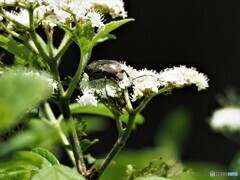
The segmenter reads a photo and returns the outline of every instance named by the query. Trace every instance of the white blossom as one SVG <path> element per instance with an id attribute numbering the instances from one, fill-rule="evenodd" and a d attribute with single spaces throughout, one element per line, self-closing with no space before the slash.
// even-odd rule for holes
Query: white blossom
<path id="1" fill-rule="evenodd" d="M 95 96 L 93 94 L 89 93 L 85 93 L 85 94 L 82 95 L 84 96 L 78 96 L 78 98 L 76 99 L 78 103 L 82 106 L 92 106 L 90 105 L 94 106 L 97 106 L 98 101 L 97 100 Z"/>
<path id="2" fill-rule="evenodd" d="M 104 14 L 108 14 L 112 16 L 112 18 L 120 17 L 125 18 L 127 17 L 127 13 L 124 9 L 124 4 L 122 0 L 4 0 L 6 1 L 0 0 L 0 6 L 9 6 L 21 4 L 21 6 L 26 8 L 31 4 L 36 4 L 34 11 L 34 17 L 36 22 L 41 22 L 45 25 L 48 24 L 52 26 L 54 25 L 49 22 L 51 20 L 53 24 L 57 20 L 64 24 L 68 22 L 75 22 L 74 19 L 76 19 L 79 23 L 83 23 L 87 21 L 91 21 L 93 27 L 97 27 L 100 28 L 104 26 Z M 29 18 L 28 17 L 28 11 L 24 9 L 18 9 L 18 14 L 12 12 L 8 12 L 10 16 L 16 16 L 18 22 L 25 25 L 28 25 Z"/>
<path id="3" fill-rule="evenodd" d="M 222 108 L 215 111 L 212 116 L 210 120 L 210 125 L 215 131 L 224 132 L 232 132 L 232 133 L 236 132 L 240 132 L 240 108 L 236 107 L 225 107 L 227 108 Z"/>
<path id="4" fill-rule="evenodd" d="M 160 72 L 159 77 L 161 81 L 161 86 L 171 85 L 172 86 L 177 88 L 181 88 L 184 86 L 186 86 L 194 84 L 196 85 L 199 91 L 202 90 L 206 89 L 208 86 L 208 81 L 207 77 L 203 74 L 198 72 L 195 68 L 188 68 L 185 66 L 181 66 L 179 67 L 175 67 L 168 69 L 163 70 L 165 71 Z"/>
<path id="5" fill-rule="evenodd" d="M 103 20 L 102 22 L 103 16 L 102 15 L 96 12 L 88 12 L 86 16 L 91 22 L 93 27 L 99 27 L 99 28 L 103 26 L 104 26 Z"/>
<path id="6" fill-rule="evenodd" d="M 10 12 L 6 11 L 6 14 L 13 19 L 18 22 L 27 27 L 29 27 L 29 16 L 28 11 L 23 9 L 22 11 L 21 9 L 19 13 L 12 11 Z M 9 25 L 8 23 L 8 28 L 12 29 L 13 24 L 11 22 Z"/>
<path id="7" fill-rule="evenodd" d="M 167 69 L 159 73 L 153 70 L 144 69 L 140 70 L 137 70 L 130 66 L 128 66 L 123 62 L 121 62 L 121 72 L 116 73 L 116 78 L 112 77 L 108 78 L 107 77 L 98 79 L 89 80 L 88 74 L 84 73 L 83 77 L 80 83 L 80 88 L 84 96 L 86 94 L 90 94 L 94 96 L 98 99 L 106 99 L 107 97 L 118 98 L 123 98 L 123 91 L 130 88 L 132 92 L 130 97 L 132 102 L 134 102 L 139 99 L 145 96 L 154 95 L 158 94 L 161 88 L 167 88 L 167 91 L 170 91 L 175 88 L 181 88 L 194 84 L 198 87 L 198 90 L 202 90 L 208 88 L 208 80 L 206 76 L 200 73 L 193 68 L 188 68 L 184 66 L 176 67 L 169 69 Z M 118 71 L 114 65 L 109 64 L 108 67 L 114 71 Z M 78 98 L 81 100 L 81 97 Z"/>
<path id="8" fill-rule="evenodd" d="M 132 70 L 130 67 L 130 70 L 127 70 L 127 73 L 132 74 L 130 75 L 133 89 L 133 92 L 131 97 L 133 102 L 137 100 L 150 93 L 157 93 L 160 86 L 160 80 L 158 77 L 159 74 L 152 70 L 143 69 L 138 71 L 132 68 Z"/>
<path id="9" fill-rule="evenodd" d="M 80 83 L 80 87 L 83 95 L 82 96 L 78 96 L 77 101 L 80 105 L 84 106 L 91 105 L 96 106 L 99 100 L 97 99 L 105 99 L 108 97 L 116 97 L 118 92 L 121 91 L 117 83 L 111 80 L 107 79 L 92 80 L 92 81 L 89 80 L 89 76 L 85 73 L 84 72 L 83 77 Z"/>

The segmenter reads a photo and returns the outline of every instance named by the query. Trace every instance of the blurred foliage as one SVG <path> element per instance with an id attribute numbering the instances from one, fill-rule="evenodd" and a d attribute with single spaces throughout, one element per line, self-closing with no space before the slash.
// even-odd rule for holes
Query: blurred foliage
<path id="1" fill-rule="evenodd" d="M 98 115 L 100 116 L 114 119 L 113 113 L 105 106 L 102 104 L 97 105 L 99 106 L 79 106 L 79 104 L 78 103 L 74 103 L 70 105 L 71 112 L 74 114 L 83 114 Z M 135 124 L 143 124 L 144 120 L 144 118 L 141 114 L 137 114 L 136 118 L 135 119 Z M 123 112 L 123 113 L 120 117 L 121 120 L 126 123 L 128 119 L 128 114 L 127 112 Z"/>
<path id="2" fill-rule="evenodd" d="M 157 147 L 161 147 L 167 150 L 165 151 L 164 152 L 164 157 L 172 157 L 174 156 L 176 158 L 180 157 L 182 149 L 187 140 L 187 139 L 190 134 L 192 120 L 192 116 L 190 111 L 185 108 L 181 107 L 179 107 L 171 112 L 171 110 L 168 114 L 163 120 L 158 129 L 155 139 L 155 143 Z"/>
<path id="3" fill-rule="evenodd" d="M 240 107 L 240 96 L 238 92 L 233 88 L 231 87 L 227 87 L 224 94 L 218 94 L 216 97 L 217 102 L 222 106 L 224 107 L 227 106 L 235 106 Z"/>
<path id="4" fill-rule="evenodd" d="M 163 161 L 163 159 L 162 158 L 158 158 L 153 160 L 148 164 L 148 165 L 141 169 L 137 170 L 135 166 L 131 165 L 128 165 L 126 170 L 127 176 L 123 179 L 129 180 L 133 180 L 141 178 L 147 178 L 147 179 L 155 177 L 160 177 L 171 178 L 179 176 L 181 173 L 182 172 L 177 172 L 175 173 L 170 171 L 176 166 L 176 162 L 172 160 L 167 161 Z"/>
<path id="5" fill-rule="evenodd" d="M 230 165 L 230 171 L 234 172 L 238 172 L 239 176 L 240 174 L 240 152 L 238 152 L 233 159 Z M 232 179 L 236 180 L 240 178 L 238 177 L 232 177 Z"/>
<path id="6" fill-rule="evenodd" d="M 0 179 L 8 180 L 13 179 L 25 180 L 29 179 L 38 180 L 38 179 L 51 180 L 55 179 L 56 180 L 84 180 L 84 178 L 78 174 L 78 172 L 74 169 L 72 169 L 66 166 L 60 165 L 53 154 L 46 150 L 42 148 L 35 148 L 32 152 L 30 151 L 23 151 L 15 152 L 14 154 L 0 162 Z"/>
<path id="7" fill-rule="evenodd" d="M 0 134 L 4 133 L 12 126 L 18 124 L 23 117 L 24 117 L 25 113 L 35 107 L 39 102 L 43 101 L 42 97 L 48 98 L 52 95 L 49 91 L 49 84 L 46 80 L 30 76 L 26 76 L 26 72 L 22 70 L 16 71 L 8 71 L 3 74 L 0 78 Z"/>
<path id="8" fill-rule="evenodd" d="M 37 120 L 31 120 L 28 125 L 26 129 L 24 131 L 18 132 L 13 136 L 8 138 L 8 140 L 4 142 L 4 140 L 0 145 L 0 159 L 7 156 L 12 153 L 16 152 L 18 150 L 30 149 L 38 146 L 46 148 L 56 153 L 58 149 L 57 143 L 58 145 L 60 140 L 55 129 L 52 128 L 41 121 Z"/>
<path id="9" fill-rule="evenodd" d="M 142 149 L 126 149 L 116 157 L 114 162 L 110 164 L 110 165 L 104 173 L 101 179 L 103 180 L 108 179 L 120 180 L 124 179 L 151 180 L 163 180 L 167 178 L 171 179 L 194 180 L 207 180 L 213 179 L 210 175 L 210 171 L 221 172 L 228 172 L 227 168 L 223 167 L 222 165 L 216 164 L 209 162 L 182 162 L 180 158 L 183 147 L 187 140 L 187 138 L 190 133 L 192 116 L 188 109 L 181 107 L 179 107 L 168 114 L 163 120 L 159 127 L 156 137 L 156 146 Z M 227 180 L 229 177 L 213 177 L 217 180 Z M 139 177 L 142 175 L 147 177 Z M 159 177 L 159 175 L 163 176 L 165 177 Z M 149 161 L 153 160 L 152 163 Z"/>

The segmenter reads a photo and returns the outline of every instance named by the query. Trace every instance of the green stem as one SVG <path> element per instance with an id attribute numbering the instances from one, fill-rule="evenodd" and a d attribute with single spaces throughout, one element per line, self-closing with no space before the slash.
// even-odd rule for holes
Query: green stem
<path id="1" fill-rule="evenodd" d="M 70 144 L 66 136 L 63 132 L 61 128 L 60 124 L 57 124 L 56 128 L 59 135 L 62 141 L 63 145 L 67 147 L 67 146 L 71 145 Z M 73 151 L 72 151 L 67 148 L 66 151 L 71 161 L 75 166 L 76 164 Z"/>
<path id="2" fill-rule="evenodd" d="M 54 54 L 54 59 L 56 59 L 58 63 L 59 66 L 60 63 L 60 59 L 61 57 L 65 52 L 71 44 L 73 41 L 71 37 L 66 33 L 65 34 L 59 47 L 55 55 Z"/>
<path id="3" fill-rule="evenodd" d="M 69 106 L 69 101 L 66 99 L 62 98 L 61 100 L 60 98 L 59 104 L 58 104 L 60 108 L 63 115 L 65 121 L 69 124 L 71 128 L 71 132 L 68 132 L 71 146 L 72 146 L 73 153 L 75 158 L 76 166 L 77 164 L 77 169 L 83 176 L 87 174 L 87 169 L 84 160 L 82 151 L 79 140 L 78 139 L 77 133 L 74 125 L 74 121 L 71 115 L 70 109 Z"/>
<path id="4" fill-rule="evenodd" d="M 54 60 L 53 55 L 54 46 L 53 45 L 53 29 L 50 28 L 52 27 L 48 27 L 47 29 L 46 27 L 45 33 L 46 31 L 47 39 L 47 43 L 48 47 L 49 55 L 51 58 L 52 59 Z"/>
<path id="5" fill-rule="evenodd" d="M 123 128 L 122 123 L 120 119 L 120 114 L 113 111 L 112 112 L 115 118 L 117 128 L 118 132 L 118 137 L 120 137 L 121 136 L 123 132 Z"/>
<path id="6" fill-rule="evenodd" d="M 136 109 L 135 107 L 135 112 L 138 113 L 140 113 L 145 107 L 152 98 L 159 94 L 166 93 L 164 92 L 168 92 L 173 88 L 165 87 L 160 89 L 159 89 L 157 93 L 153 93 L 148 95 L 149 96 L 145 96 L 145 97 L 138 107 Z"/>
<path id="7" fill-rule="evenodd" d="M 117 117 L 116 119 L 115 117 L 116 123 L 116 124 L 118 132 L 118 136 L 120 137 L 121 136 L 123 132 L 123 128 L 122 123 L 119 117 Z"/>
<path id="8" fill-rule="evenodd" d="M 121 135 L 118 139 L 109 153 L 103 162 L 98 169 L 95 170 L 90 174 L 89 179 L 99 179 L 99 178 L 106 168 L 117 154 L 118 154 L 125 145 L 128 138 L 130 134 L 133 127 L 135 116 L 142 111 L 142 110 L 155 95 L 163 93 L 168 91 L 172 89 L 165 87 L 158 91 L 158 93 L 149 94 L 149 96 L 146 96 L 140 104 L 136 109 L 133 109 L 132 104 L 130 100 L 129 94 L 127 90 L 124 91 L 124 95 L 127 106 L 128 114 L 129 112 L 129 117 L 128 121 L 127 126 L 123 131 Z"/>
<path id="9" fill-rule="evenodd" d="M 88 60 L 90 56 L 90 52 L 86 53 L 83 53 L 83 51 L 81 51 L 80 61 L 78 67 L 78 68 L 73 78 L 68 87 L 68 88 L 65 93 L 64 98 L 69 99 L 71 96 L 79 81 L 81 77 Z"/>
<path id="10" fill-rule="evenodd" d="M 98 170 L 94 170 L 90 176 L 89 179 L 99 179 L 99 178 L 109 164 L 113 159 L 121 150 L 125 145 L 128 138 L 130 134 L 134 123 L 134 118 L 135 120 L 136 113 L 129 113 L 129 117 L 127 126 L 124 130 L 122 134 L 122 136 L 120 136 L 111 150 L 108 154 L 104 161 L 103 162 L 100 166 Z"/>
<path id="11" fill-rule="evenodd" d="M 124 92 L 124 97 L 126 102 L 127 108 L 128 111 L 132 111 L 133 109 L 132 103 L 131 103 L 128 91 L 128 89 L 125 89 Z"/>
<path id="12" fill-rule="evenodd" d="M 0 23 L 0 28 L 1 26 L 3 30 L 14 37 L 24 42 L 27 42 L 27 39 L 23 36 L 22 36 L 16 32 L 11 30 L 5 26 L 1 21 Z"/>
<path id="13" fill-rule="evenodd" d="M 28 31 L 30 35 L 32 40 L 37 48 L 38 51 L 43 59 L 44 60 L 48 62 L 50 61 L 48 56 L 45 52 L 42 46 L 41 47 L 41 43 L 39 42 L 37 34 L 35 30 L 34 19 L 33 12 L 34 10 L 30 8 L 29 11 L 29 19 L 30 29 Z"/>
<path id="14" fill-rule="evenodd" d="M 48 102 L 46 102 L 45 104 L 44 102 L 44 107 L 46 114 L 48 118 L 51 122 L 56 122 L 57 121 L 55 115 L 54 115 L 50 106 Z"/>
<path id="15" fill-rule="evenodd" d="M 48 118 L 51 122 L 47 121 L 43 121 L 45 122 L 57 129 L 57 131 L 59 135 L 60 139 L 61 139 L 64 146 L 69 146 L 70 144 L 67 138 L 63 132 L 60 125 L 61 122 L 57 120 L 53 113 L 51 108 L 49 104 L 46 102 L 44 105 L 44 107 L 46 114 Z M 67 152 L 73 164 L 75 165 L 75 161 L 73 152 L 71 150 L 67 149 Z"/>

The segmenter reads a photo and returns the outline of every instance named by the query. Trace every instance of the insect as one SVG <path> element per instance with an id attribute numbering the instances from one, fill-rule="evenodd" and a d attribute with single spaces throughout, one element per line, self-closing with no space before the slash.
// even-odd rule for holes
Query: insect
<path id="1" fill-rule="evenodd" d="M 89 64 L 86 68 L 86 73 L 88 74 L 90 82 L 92 80 L 103 80 L 105 83 L 105 91 L 107 95 L 107 98 L 102 99 L 102 102 L 117 113 L 120 113 L 120 115 L 122 111 L 122 107 L 126 106 L 125 105 L 125 103 L 122 98 L 117 98 L 108 96 L 108 92 L 106 88 L 106 84 L 112 82 L 110 83 L 114 83 L 118 88 L 118 81 L 119 81 L 123 80 L 125 72 L 125 71 L 122 64 L 120 62 L 113 60 L 98 60 Z M 119 97 L 120 96 L 123 94 L 119 93 Z"/>
<path id="2" fill-rule="evenodd" d="M 97 79 L 107 78 L 110 79 L 119 80 L 119 81 L 123 79 L 125 70 L 124 70 L 122 65 L 120 62 L 113 60 L 98 60 L 89 64 L 86 69 L 86 72 L 89 76 L 90 80 Z"/>

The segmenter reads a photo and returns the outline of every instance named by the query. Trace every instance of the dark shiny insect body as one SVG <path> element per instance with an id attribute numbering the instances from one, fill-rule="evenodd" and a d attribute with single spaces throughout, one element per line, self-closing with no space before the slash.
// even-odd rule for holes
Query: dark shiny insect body
<path id="1" fill-rule="evenodd" d="M 87 73 L 90 79 L 91 80 L 96 79 L 109 78 L 107 79 L 122 80 L 123 78 L 123 77 L 125 70 L 124 70 L 122 65 L 120 62 L 113 60 L 98 60 L 89 64 L 86 69 L 86 73 Z"/>
<path id="2" fill-rule="evenodd" d="M 86 68 L 86 73 L 88 74 L 90 82 L 92 80 L 100 80 L 102 79 L 106 84 L 109 80 L 112 82 L 116 83 L 117 87 L 118 85 L 118 81 L 120 81 L 123 79 L 125 71 L 123 68 L 123 64 L 120 63 L 120 62 L 113 60 L 98 60 L 89 64 Z M 106 99 L 102 99 L 102 102 L 107 105 L 107 106 L 118 114 L 121 114 L 122 112 L 122 108 L 125 107 L 125 102 L 120 98 L 115 98 L 108 96 Z"/>

